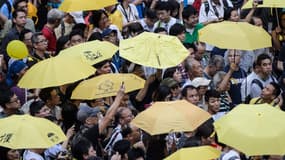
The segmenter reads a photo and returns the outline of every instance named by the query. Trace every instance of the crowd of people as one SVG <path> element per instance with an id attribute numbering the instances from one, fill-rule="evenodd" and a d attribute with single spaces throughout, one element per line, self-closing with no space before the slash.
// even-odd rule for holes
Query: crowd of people
<path id="1" fill-rule="evenodd" d="M 32 149 L 26 148 L 18 150 L 0 147 L 0 160 L 48 160 L 52 159 L 65 160 L 73 159 L 82 160 L 106 159 L 117 160 L 161 160 L 180 148 L 206 145 L 210 145 L 222 151 L 220 160 L 258 159 L 275 160 L 282 160 L 284 156 L 264 155 L 250 157 L 240 152 L 236 149 L 219 142 L 214 133 L 213 122 L 225 115 L 240 103 L 255 104 L 269 103 L 274 108 L 285 110 L 284 98 L 285 80 L 284 62 L 285 58 L 285 9 L 257 8 L 262 1 L 254 0 L 251 9 L 240 9 L 248 0 L 119 0 L 118 3 L 98 10 L 89 11 L 63 12 L 58 9 L 62 0 L 3 0 L 0 4 L 0 37 L 1 42 L 0 55 L 0 118 L 5 118 L 17 114 L 29 114 L 36 117 L 47 118 L 61 127 L 67 138 L 66 142 L 45 149 Z M 139 65 L 122 58 L 118 50 L 112 58 L 93 65 L 96 71 L 92 77 L 108 74 L 119 73 L 132 73 L 145 79 L 144 88 L 125 94 L 125 87 L 129 84 L 123 84 L 115 97 L 108 97 L 90 100 L 83 100 L 71 99 L 72 92 L 80 81 L 64 85 L 38 89 L 27 89 L 18 87 L 17 83 L 29 68 L 41 61 L 59 55 L 61 50 L 89 41 L 97 40 L 106 41 L 118 46 L 121 40 L 137 36 L 143 32 L 152 32 L 160 34 L 175 36 L 180 40 L 189 53 L 186 59 L 175 67 L 160 69 Z M 213 117 L 192 132 L 184 132 L 151 136 L 144 131 L 130 123 L 135 116 L 149 107 L 157 101 L 173 101 L 183 99 L 208 112 Z M 198 31 L 210 24 L 223 21 L 244 22 L 263 28 L 272 36 L 272 47 L 249 51 L 220 48 L 199 41 Z M 7 45 L 13 40 L 20 40 L 25 44 L 29 52 L 28 57 L 17 60 L 7 54 Z"/>

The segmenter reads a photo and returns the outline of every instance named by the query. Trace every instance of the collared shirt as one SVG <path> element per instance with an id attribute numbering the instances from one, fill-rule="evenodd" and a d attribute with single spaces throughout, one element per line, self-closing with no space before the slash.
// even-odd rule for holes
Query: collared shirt
<path id="1" fill-rule="evenodd" d="M 42 32 L 45 37 L 48 41 L 48 46 L 47 51 L 56 51 L 56 41 L 57 41 L 55 33 L 53 30 L 45 25 L 42 30 Z"/>
<path id="2" fill-rule="evenodd" d="M 155 23 L 154 26 L 155 29 L 161 27 L 166 29 L 168 33 L 170 29 L 174 24 L 179 23 L 181 23 L 181 21 L 175 18 L 171 17 L 170 16 L 170 20 L 166 23 L 161 21 L 160 20 Z"/>
<path id="3" fill-rule="evenodd" d="M 188 43 L 192 43 L 197 41 L 198 39 L 198 31 L 205 26 L 201 23 L 198 23 L 194 28 L 193 32 L 191 33 L 187 31 L 187 28 L 186 30 L 185 37 L 185 41 L 183 42 Z"/>
<path id="4" fill-rule="evenodd" d="M 144 29 L 145 30 L 150 32 L 154 32 L 155 27 L 153 26 L 148 26 L 145 21 L 145 19 L 142 19 L 139 21 L 142 26 Z"/>
<path id="5" fill-rule="evenodd" d="M 134 4 L 129 4 L 129 7 L 128 8 L 124 8 L 122 4 L 119 4 L 117 7 L 117 9 L 121 12 L 123 21 L 123 24 L 126 25 L 127 23 L 135 21 L 139 19 L 139 15 L 136 7 Z"/>

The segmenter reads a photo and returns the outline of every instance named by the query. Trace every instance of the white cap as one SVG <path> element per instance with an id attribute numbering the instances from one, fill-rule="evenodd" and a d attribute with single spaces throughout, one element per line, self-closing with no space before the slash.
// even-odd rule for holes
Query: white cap
<path id="1" fill-rule="evenodd" d="M 194 78 L 193 82 L 192 80 L 192 85 L 197 88 L 197 87 L 202 86 L 208 86 L 209 85 L 211 80 L 209 80 L 205 78 L 201 77 L 196 77 L 198 78 Z"/>
<path id="2" fill-rule="evenodd" d="M 77 11 L 79 12 L 71 12 L 69 13 L 74 19 L 76 23 L 84 23 L 85 25 L 85 22 L 83 16 L 83 12 L 81 11 Z"/>

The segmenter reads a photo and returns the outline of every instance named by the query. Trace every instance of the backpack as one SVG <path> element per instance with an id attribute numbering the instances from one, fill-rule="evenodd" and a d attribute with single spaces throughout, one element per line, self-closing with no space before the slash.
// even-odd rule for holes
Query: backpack
<path id="1" fill-rule="evenodd" d="M 205 6 L 205 10 L 207 17 L 208 15 L 208 13 L 210 9 L 210 5 L 208 1 L 206 0 L 207 1 L 203 2 Z M 225 10 L 229 8 L 230 8 L 230 7 L 227 0 L 223 0 L 224 8 Z"/>

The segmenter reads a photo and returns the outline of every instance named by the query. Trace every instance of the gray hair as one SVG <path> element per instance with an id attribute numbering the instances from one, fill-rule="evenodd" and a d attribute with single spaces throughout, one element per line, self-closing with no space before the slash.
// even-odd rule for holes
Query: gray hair
<path id="1" fill-rule="evenodd" d="M 198 61 L 196 60 L 191 58 L 187 58 L 186 61 L 185 66 L 185 70 L 188 72 L 193 70 L 193 65 L 195 61 Z"/>
<path id="2" fill-rule="evenodd" d="M 62 19 L 64 15 L 63 12 L 57 9 L 52 9 L 48 12 L 47 17 L 47 22 L 53 24 L 58 20 L 61 20 Z"/>
<path id="3" fill-rule="evenodd" d="M 222 56 L 218 55 L 214 55 L 210 57 L 212 58 L 209 59 L 208 65 L 211 66 L 217 66 L 219 64 L 223 64 L 224 67 L 224 62 L 225 64 L 224 59 Z"/>
<path id="4" fill-rule="evenodd" d="M 219 71 L 214 75 L 213 80 L 213 84 L 215 89 L 217 89 L 219 83 L 220 84 L 221 83 L 223 79 L 226 74 L 227 73 L 223 71 Z"/>

